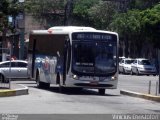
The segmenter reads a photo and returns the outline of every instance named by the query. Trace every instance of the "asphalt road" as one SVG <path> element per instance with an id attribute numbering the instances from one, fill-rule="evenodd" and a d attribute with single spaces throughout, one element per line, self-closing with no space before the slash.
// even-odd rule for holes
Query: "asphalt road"
<path id="1" fill-rule="evenodd" d="M 159 114 L 160 112 L 160 103 L 143 99 L 139 98 L 136 98 L 123 95 L 120 95 L 120 89 L 128 87 L 129 86 L 135 87 L 139 84 L 135 81 L 141 81 L 140 84 L 142 84 L 144 80 L 148 79 L 152 79 L 152 77 L 150 76 L 140 76 L 120 75 L 119 78 L 119 84 L 118 89 L 114 90 L 106 90 L 106 96 L 99 96 L 97 90 L 87 90 L 85 89 L 79 92 L 80 91 L 75 91 L 72 89 L 68 89 L 63 92 L 64 93 L 59 93 L 58 88 L 56 87 L 51 87 L 51 88 L 47 90 L 43 89 L 38 89 L 34 81 L 13 81 L 17 83 L 25 85 L 29 87 L 29 95 L 16 96 L 12 97 L 4 97 L 0 98 L 0 113 L 24 114 L 111 114 L 145 114 Z M 131 83 L 135 83 L 135 85 L 131 85 Z M 155 78 L 156 79 L 159 77 Z"/>
<path id="2" fill-rule="evenodd" d="M 131 90 L 131 91 L 143 93 L 148 94 L 150 93 L 152 95 L 159 95 L 158 92 L 158 86 L 159 76 L 151 76 L 153 75 L 147 76 L 143 75 L 139 76 L 133 75 L 119 75 L 119 83 L 118 87 L 121 89 Z M 149 88 L 149 84 L 150 82 L 150 86 Z"/>

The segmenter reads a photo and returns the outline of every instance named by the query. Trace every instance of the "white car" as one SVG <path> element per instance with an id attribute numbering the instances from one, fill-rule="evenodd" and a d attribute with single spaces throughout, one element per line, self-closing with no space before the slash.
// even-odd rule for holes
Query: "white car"
<path id="1" fill-rule="evenodd" d="M 120 62 L 126 57 L 123 56 L 121 57 L 119 57 L 119 62 Z"/>
<path id="2" fill-rule="evenodd" d="M 127 74 L 128 72 L 130 75 L 131 71 L 131 63 L 135 60 L 130 58 L 129 58 L 125 58 L 121 60 L 119 64 L 119 73 Z"/>
<path id="3" fill-rule="evenodd" d="M 7 77 L 8 78 L 29 78 L 27 66 L 28 65 L 27 61 L 19 60 L 11 60 L 13 61 L 8 61 L 0 62 L 0 79 L 1 81 L 5 81 Z"/>
<path id="4" fill-rule="evenodd" d="M 151 64 L 151 63 L 148 59 L 142 58 L 137 58 L 139 59 L 134 59 L 136 60 L 132 63 L 131 68 L 131 74 L 141 75 L 139 74 L 144 75 L 154 75 L 155 77 L 156 73 L 156 69 L 155 66 Z"/>

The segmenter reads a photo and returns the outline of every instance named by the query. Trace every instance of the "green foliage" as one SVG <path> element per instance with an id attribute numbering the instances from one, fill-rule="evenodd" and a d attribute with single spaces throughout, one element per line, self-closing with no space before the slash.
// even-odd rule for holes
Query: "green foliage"
<path id="1" fill-rule="evenodd" d="M 115 9 L 115 5 L 114 3 L 110 1 L 94 0 L 78 0 L 74 3 L 74 7 L 73 12 L 74 18 L 78 19 L 82 22 L 83 21 L 85 21 L 86 24 L 84 25 L 89 25 L 96 28 L 101 29 L 108 29 L 108 26 L 112 20 L 112 18 L 116 11 Z"/>
<path id="2" fill-rule="evenodd" d="M 13 1 L 9 0 L 1 0 L 0 3 L 0 30 L 2 33 L 4 29 L 8 29 L 9 30 L 14 29 L 12 28 L 11 27 L 8 23 L 8 16 L 11 15 L 9 16 L 14 16 L 19 15 L 17 14 L 23 10 L 21 9 L 23 9 L 21 5 L 17 0 Z"/>
<path id="3" fill-rule="evenodd" d="M 153 25 L 153 26 L 159 22 L 160 22 L 160 3 L 158 6 L 157 4 L 154 8 L 145 10 L 144 13 L 145 15 L 143 19 L 145 24 Z"/>
<path id="4" fill-rule="evenodd" d="M 25 6 L 26 12 L 28 12 L 34 15 L 39 15 L 39 14 L 43 15 L 45 13 L 49 13 L 53 12 L 57 10 L 61 10 L 64 9 L 65 4 L 66 0 L 25 0 Z"/>
<path id="5" fill-rule="evenodd" d="M 160 47 L 160 39 L 159 41 L 160 35 L 160 4 L 158 4 L 153 7 L 154 8 L 150 8 L 143 10 L 129 10 L 128 12 L 124 13 L 120 13 L 115 15 L 113 20 L 110 25 L 110 29 L 118 32 L 120 36 L 120 37 L 125 38 L 127 35 L 130 39 L 130 41 L 133 40 L 132 42 L 137 42 L 134 40 L 140 41 L 138 42 L 147 40 L 151 42 L 156 46 L 154 47 Z"/>
<path id="6" fill-rule="evenodd" d="M 91 26 L 93 26 L 93 22 L 90 18 L 89 11 L 94 5 L 99 3 L 100 0 L 75 0 L 73 7 L 73 15 L 72 15 L 74 19 L 74 23 L 73 24 L 77 23 L 76 24 L 76 25 Z"/>
<path id="7" fill-rule="evenodd" d="M 11 15 L 15 15 L 15 16 L 19 14 L 19 13 L 23 11 L 23 7 L 20 3 L 16 2 L 17 3 L 9 3 L 8 10 L 8 14 Z"/>
<path id="8" fill-rule="evenodd" d="M 6 14 L 8 14 L 8 9 L 7 9 L 9 5 L 9 2 L 6 0 L 1 0 L 0 3 L 0 9 L 1 13 Z"/>
<path id="9" fill-rule="evenodd" d="M 74 5 L 73 13 L 74 15 L 79 16 L 84 18 L 88 17 L 88 12 L 91 7 L 98 3 L 99 0 L 77 0 Z"/>
<path id="10" fill-rule="evenodd" d="M 25 11 L 28 13 L 32 14 L 35 18 L 35 19 L 41 23 L 43 23 L 47 21 L 51 21 L 56 20 L 60 21 L 58 20 L 61 20 L 56 18 L 63 16 L 64 18 L 64 12 L 66 1 L 67 0 L 25 0 Z M 46 22 L 49 24 L 51 23 Z"/>
<path id="11" fill-rule="evenodd" d="M 160 35 L 160 4 L 159 4 L 155 6 L 151 9 L 148 9 L 144 11 L 144 15 L 145 15 L 143 18 L 143 22 L 146 33 L 146 38 L 147 36 L 148 40 L 152 42 L 155 46 L 156 47 L 160 48 L 160 39 L 159 41 Z"/>
<path id="12" fill-rule="evenodd" d="M 108 29 L 108 25 L 111 23 L 113 15 L 114 15 L 116 11 L 115 10 L 115 6 L 112 2 L 100 1 L 99 3 L 94 5 L 93 7 L 88 10 L 89 12 L 89 16 L 92 21 L 94 21 L 94 25 L 96 28 L 103 29 Z"/>
<path id="13" fill-rule="evenodd" d="M 130 3 L 129 8 L 131 9 L 135 9 L 144 10 L 148 8 L 152 8 L 152 7 L 160 2 L 160 0 L 132 0 Z"/>

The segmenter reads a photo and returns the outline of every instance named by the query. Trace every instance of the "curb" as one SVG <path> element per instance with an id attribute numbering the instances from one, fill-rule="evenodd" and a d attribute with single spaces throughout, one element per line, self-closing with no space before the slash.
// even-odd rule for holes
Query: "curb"
<path id="1" fill-rule="evenodd" d="M 28 94 L 28 87 L 24 86 L 25 85 L 17 84 L 19 85 L 23 87 L 24 88 L 20 88 L 11 90 L 0 90 L 0 97 L 6 97 L 13 96 L 26 95 Z"/>
<path id="2" fill-rule="evenodd" d="M 155 96 L 153 95 L 140 93 L 126 90 L 120 90 L 120 94 L 127 95 L 129 96 L 141 98 L 154 101 L 159 102 L 160 102 L 160 96 Z"/>

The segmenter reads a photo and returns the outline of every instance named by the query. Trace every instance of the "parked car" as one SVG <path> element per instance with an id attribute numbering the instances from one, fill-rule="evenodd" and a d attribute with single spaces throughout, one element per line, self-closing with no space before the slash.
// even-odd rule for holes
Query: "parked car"
<path id="1" fill-rule="evenodd" d="M 156 75 L 156 70 L 155 66 L 151 64 L 151 63 L 148 59 L 142 58 L 139 58 L 135 59 L 135 60 L 131 65 L 131 74 L 132 74 L 141 75 L 139 74 L 144 75 Z"/>
<path id="2" fill-rule="evenodd" d="M 135 60 L 130 58 L 129 58 L 125 58 L 121 60 L 119 64 L 119 73 L 127 74 L 128 72 L 130 75 L 131 71 L 131 63 Z"/>
<path id="3" fill-rule="evenodd" d="M 119 57 L 119 62 L 120 62 L 126 57 L 123 56 L 121 57 Z"/>
<path id="4" fill-rule="evenodd" d="M 11 61 L 6 61 L 0 62 L 0 80 L 5 81 L 7 77 L 8 78 L 29 78 L 27 67 L 28 63 L 27 65 L 27 61 L 19 60 L 13 60 Z"/>

